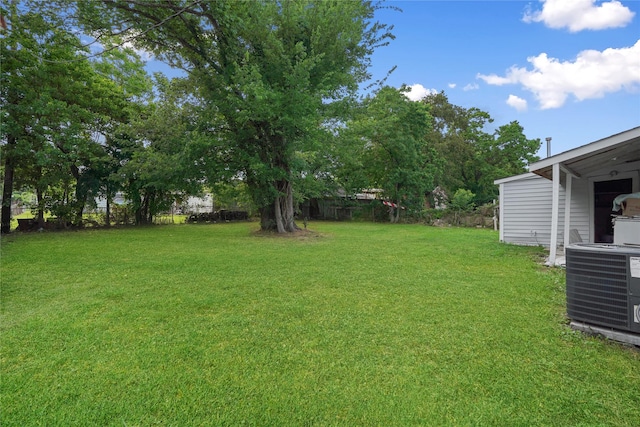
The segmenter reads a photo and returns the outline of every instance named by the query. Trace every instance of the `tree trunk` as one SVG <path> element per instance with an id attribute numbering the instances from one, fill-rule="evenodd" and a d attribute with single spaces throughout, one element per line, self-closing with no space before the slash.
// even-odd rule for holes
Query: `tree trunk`
<path id="1" fill-rule="evenodd" d="M 275 203 L 267 206 L 260 208 L 261 228 L 262 231 L 271 231 L 276 229 L 275 222 Z"/>
<path id="2" fill-rule="evenodd" d="M 134 221 L 136 225 L 138 225 L 142 224 L 142 220 L 143 216 L 142 214 L 143 208 L 143 198 L 139 194 L 135 196 L 137 197 L 137 203 L 134 204 L 135 208 L 134 217 Z"/>
<path id="3" fill-rule="evenodd" d="M 285 214 L 284 219 L 285 229 L 289 232 L 294 232 L 300 229 L 295 223 L 295 213 L 293 193 L 293 189 L 291 184 L 288 180 L 286 183 L 285 204 L 286 208 L 284 214 Z"/>
<path id="4" fill-rule="evenodd" d="M 278 183 L 279 195 L 276 201 L 276 225 L 277 223 L 279 233 L 292 232 L 299 230 L 295 222 L 294 216 L 295 212 L 294 208 L 293 193 L 291 182 L 287 180 L 283 180 Z M 281 223 L 282 228 L 279 227 Z"/>
<path id="5" fill-rule="evenodd" d="M 155 210 L 156 194 L 155 192 L 152 192 L 149 196 L 147 207 L 147 222 L 148 224 L 152 224 Z"/>
<path id="6" fill-rule="evenodd" d="M 266 206 L 260 209 L 261 217 L 261 231 L 276 231 L 281 234 L 294 232 L 300 229 L 295 222 L 295 211 L 292 185 L 287 179 L 274 183 L 279 195 L 270 206 Z"/>
<path id="7" fill-rule="evenodd" d="M 149 205 L 149 195 L 146 191 L 145 193 L 142 197 L 142 203 L 140 211 L 140 224 L 147 224 Z"/>
<path id="8" fill-rule="evenodd" d="M 76 202 L 78 203 L 74 223 L 77 227 L 82 227 L 83 225 L 84 204 L 86 201 L 86 195 L 85 195 L 81 205 L 80 199 Z"/>
<path id="9" fill-rule="evenodd" d="M 37 214 L 37 218 L 38 228 L 40 229 L 44 229 L 45 224 L 44 213 L 44 195 L 42 190 L 43 189 L 37 188 L 36 193 L 38 210 Z"/>
<path id="10" fill-rule="evenodd" d="M 17 144 L 17 140 L 15 135 L 8 134 L 5 154 L 5 166 L 3 182 L 3 192 L 0 213 L 0 234 L 6 234 L 10 233 L 11 221 L 11 206 L 14 183 L 14 176 L 16 163 L 13 152 Z M 17 14 L 18 0 L 13 0 L 6 5 L 8 14 L 8 20 L 12 21 Z M 18 102 L 17 90 L 12 90 L 11 85 L 8 86 L 8 103 L 14 106 L 18 106 Z M 9 50 L 16 50 L 17 44 L 15 40 L 5 47 Z M 10 70 L 3 70 L 3 73 L 10 73 Z"/>
<path id="11" fill-rule="evenodd" d="M 6 234 L 10 232 L 11 220 L 11 207 L 13 187 L 14 178 L 15 162 L 12 151 L 16 144 L 16 138 L 10 134 L 7 138 L 7 150 L 5 153 L 5 169 L 4 173 L 2 202 L 1 213 L 1 221 L 0 234 Z"/>
<path id="12" fill-rule="evenodd" d="M 76 179 L 75 192 L 75 200 L 74 204 L 75 212 L 75 217 L 73 221 L 74 225 L 82 228 L 84 209 L 88 195 L 87 187 L 84 181 L 86 178 L 81 174 L 79 169 L 76 165 L 72 165 L 70 169 L 72 176 Z"/>
<path id="13" fill-rule="evenodd" d="M 107 188 L 106 195 L 106 214 L 105 223 L 107 227 L 110 227 L 110 217 L 111 209 L 110 211 L 111 200 L 111 196 L 109 191 Z"/>
<path id="14" fill-rule="evenodd" d="M 390 214 L 391 216 L 391 223 L 398 223 L 399 221 L 401 207 L 400 206 L 400 199 L 399 192 L 400 186 L 396 182 L 395 187 L 395 194 L 398 199 L 395 203 L 396 207 L 392 209 Z"/>
<path id="15" fill-rule="evenodd" d="M 278 196 L 275 200 L 274 202 L 275 216 L 275 221 L 278 234 L 279 233 L 285 233 L 285 229 L 283 220 L 282 215 L 282 211 L 281 206 L 282 196 Z"/>

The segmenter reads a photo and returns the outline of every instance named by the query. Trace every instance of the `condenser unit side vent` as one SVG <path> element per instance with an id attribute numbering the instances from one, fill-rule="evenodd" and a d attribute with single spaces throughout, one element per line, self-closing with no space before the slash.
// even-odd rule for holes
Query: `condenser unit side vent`
<path id="1" fill-rule="evenodd" d="M 567 313 L 571 319 L 617 328 L 627 329 L 628 325 L 628 295 L 626 257 L 620 254 L 607 254 L 584 251 L 567 251 Z"/>

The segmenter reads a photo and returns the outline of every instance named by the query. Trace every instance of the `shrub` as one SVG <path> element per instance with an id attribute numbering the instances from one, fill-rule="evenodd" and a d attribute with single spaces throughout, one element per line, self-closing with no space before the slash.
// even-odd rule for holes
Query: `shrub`
<path id="1" fill-rule="evenodd" d="M 475 205 L 474 200 L 475 194 L 469 190 L 463 189 L 458 189 L 455 193 L 451 199 L 449 203 L 449 208 L 456 212 L 470 212 L 474 209 Z"/>

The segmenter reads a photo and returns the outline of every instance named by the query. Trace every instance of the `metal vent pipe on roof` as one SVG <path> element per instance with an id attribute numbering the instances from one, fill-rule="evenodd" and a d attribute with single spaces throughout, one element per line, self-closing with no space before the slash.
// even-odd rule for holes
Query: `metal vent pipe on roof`
<path id="1" fill-rule="evenodd" d="M 547 158 L 550 157 L 551 157 L 551 143 L 550 145 L 552 138 L 550 137 L 546 137 L 547 147 Z"/>

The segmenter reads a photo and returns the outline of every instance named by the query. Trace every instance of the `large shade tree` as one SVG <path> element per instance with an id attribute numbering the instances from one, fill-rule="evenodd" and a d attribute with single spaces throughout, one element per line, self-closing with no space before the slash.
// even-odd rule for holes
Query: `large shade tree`
<path id="1" fill-rule="evenodd" d="M 249 2 L 230 0 L 188 0 L 164 2 L 104 0 L 100 2 L 80 2 L 78 7 L 86 28 L 94 35 L 124 31 L 136 45 L 151 51 L 160 59 L 187 71 L 197 93 L 209 107 L 211 116 L 223 116 L 226 125 L 216 130 L 226 133 L 228 164 L 246 183 L 256 205 L 260 208 L 262 229 L 293 233 L 297 228 L 294 219 L 294 184 L 301 173 L 297 169 L 299 154 L 316 149 L 325 122 L 345 112 L 339 105 L 356 96 L 359 84 L 370 78 L 367 71 L 373 49 L 392 37 L 385 25 L 373 21 L 375 5 L 368 1 L 328 1 L 294 0 Z"/>

